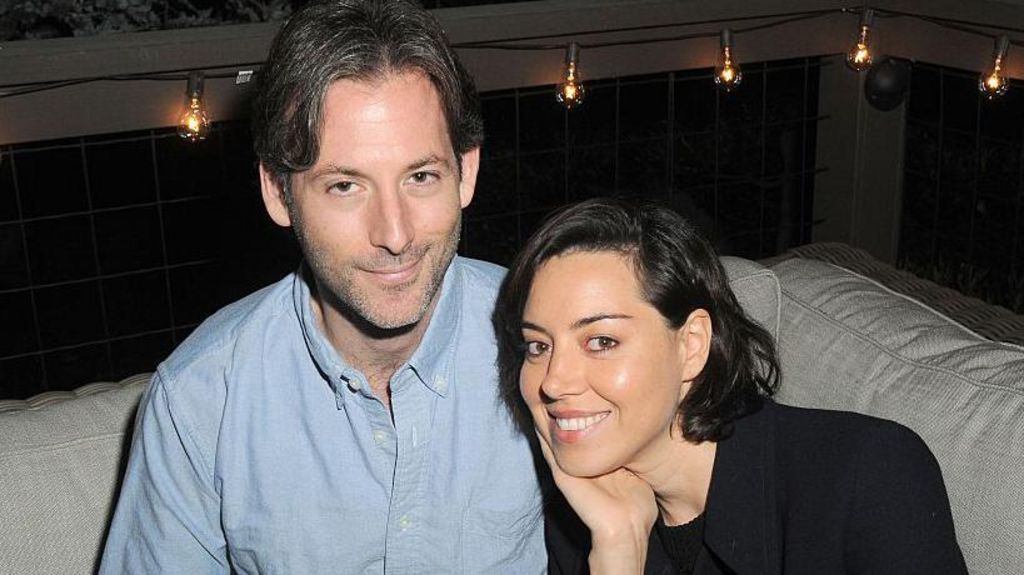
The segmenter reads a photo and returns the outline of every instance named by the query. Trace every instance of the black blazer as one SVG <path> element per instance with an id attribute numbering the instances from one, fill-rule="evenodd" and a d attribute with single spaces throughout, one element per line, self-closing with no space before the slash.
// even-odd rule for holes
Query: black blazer
<path id="1" fill-rule="evenodd" d="M 719 442 L 705 512 L 704 540 L 694 574 L 782 574 L 883 573 L 920 574 L 967 573 L 956 539 L 946 491 L 936 460 L 920 438 L 910 430 L 893 422 L 853 413 L 793 408 L 766 401 L 762 410 L 736 421 L 733 436 Z M 555 495 L 547 507 L 546 525 L 550 573 L 586 573 L 590 534 L 561 497 Z M 674 571 L 656 533 L 652 531 L 645 573 L 666 574 Z"/>

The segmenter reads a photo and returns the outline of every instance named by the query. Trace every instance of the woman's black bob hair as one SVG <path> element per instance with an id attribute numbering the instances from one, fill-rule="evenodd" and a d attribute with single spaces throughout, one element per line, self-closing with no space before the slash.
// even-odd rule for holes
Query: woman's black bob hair
<path id="1" fill-rule="evenodd" d="M 715 250 L 685 218 L 668 208 L 652 203 L 631 203 L 610 199 L 593 199 L 561 209 L 541 226 L 518 254 L 501 286 L 492 320 L 496 332 L 501 395 L 514 420 L 529 437 L 533 437 L 533 422 L 518 389 L 523 355 L 522 316 L 536 271 L 551 258 L 578 252 L 618 252 L 630 260 L 646 301 L 658 310 L 672 329 L 680 328 L 693 310 L 704 309 L 711 317 L 713 333 L 708 360 L 678 408 L 683 438 L 694 443 L 722 440 L 731 434 L 733 421 L 759 409 L 764 397 L 772 396 L 778 384 L 779 369 L 774 342 L 768 332 L 746 317 L 732 290 Z"/>

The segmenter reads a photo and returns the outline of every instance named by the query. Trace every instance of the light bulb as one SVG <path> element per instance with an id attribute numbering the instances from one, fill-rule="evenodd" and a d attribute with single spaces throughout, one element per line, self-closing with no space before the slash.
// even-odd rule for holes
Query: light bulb
<path id="1" fill-rule="evenodd" d="M 873 59 L 870 43 L 870 37 L 871 27 L 873 23 L 873 10 L 869 8 L 865 8 L 861 15 L 858 35 L 854 44 L 847 53 L 846 60 L 848 66 L 852 69 L 859 72 L 865 70 L 871 66 Z"/>
<path id="2" fill-rule="evenodd" d="M 1009 83 L 1002 70 L 1006 59 L 1009 47 L 1009 38 L 1005 35 L 1001 35 L 996 40 L 995 49 L 993 55 L 993 64 L 991 70 L 982 74 L 979 80 L 979 90 L 990 99 L 1002 96 L 1008 89 Z"/>
<path id="3" fill-rule="evenodd" d="M 206 139 L 209 129 L 209 121 L 202 100 L 204 78 L 202 72 L 190 72 L 186 96 L 186 109 L 179 119 L 178 126 L 178 133 L 181 138 L 194 142 Z"/>
<path id="4" fill-rule="evenodd" d="M 567 48 L 566 57 L 565 80 L 558 85 L 558 89 L 556 95 L 556 100 L 568 109 L 571 109 L 582 104 L 585 96 L 585 88 L 579 81 L 579 73 L 578 69 L 579 57 L 579 45 L 572 41 Z"/>
<path id="5" fill-rule="evenodd" d="M 732 31 L 728 28 L 721 31 L 721 51 L 718 65 L 716 67 L 714 79 L 715 83 L 724 90 L 728 92 L 740 84 L 742 80 L 742 73 L 738 65 L 733 60 L 733 38 Z"/>

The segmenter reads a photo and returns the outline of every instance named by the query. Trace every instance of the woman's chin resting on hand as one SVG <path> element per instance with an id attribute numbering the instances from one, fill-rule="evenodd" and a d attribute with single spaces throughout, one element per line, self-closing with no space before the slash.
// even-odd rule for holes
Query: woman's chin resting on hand
<path id="1" fill-rule="evenodd" d="M 838 572 L 965 573 L 941 477 L 932 455 L 914 433 L 893 423 L 854 414 L 782 407 L 771 402 L 780 374 L 772 336 L 743 314 L 713 249 L 686 220 L 664 207 L 595 199 L 560 211 L 539 229 L 513 263 L 500 292 L 494 316 L 503 399 L 525 433 L 534 434 L 557 487 L 589 534 L 589 545 L 552 511 L 547 519 L 551 572 L 640 573 L 647 571 L 680 573 L 809 573 Z"/>

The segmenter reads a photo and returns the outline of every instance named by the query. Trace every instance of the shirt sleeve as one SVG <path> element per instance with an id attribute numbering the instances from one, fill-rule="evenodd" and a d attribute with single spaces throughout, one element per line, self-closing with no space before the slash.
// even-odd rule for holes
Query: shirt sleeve
<path id="1" fill-rule="evenodd" d="M 141 573 L 179 573 L 206 574 L 230 572 L 224 535 L 220 525 L 220 500 L 213 483 L 212 459 L 201 452 L 188 421 L 188 413 L 176 409 L 164 379 L 158 371 L 153 378 L 140 404 L 128 465 L 101 562 L 100 574 Z"/>
<path id="2" fill-rule="evenodd" d="M 898 424 L 886 421 L 866 434 L 859 457 L 854 508 L 847 545 L 847 564 L 851 573 L 957 574 L 968 573 L 957 541 L 948 498 L 938 463 L 924 442 L 912 431 Z"/>

